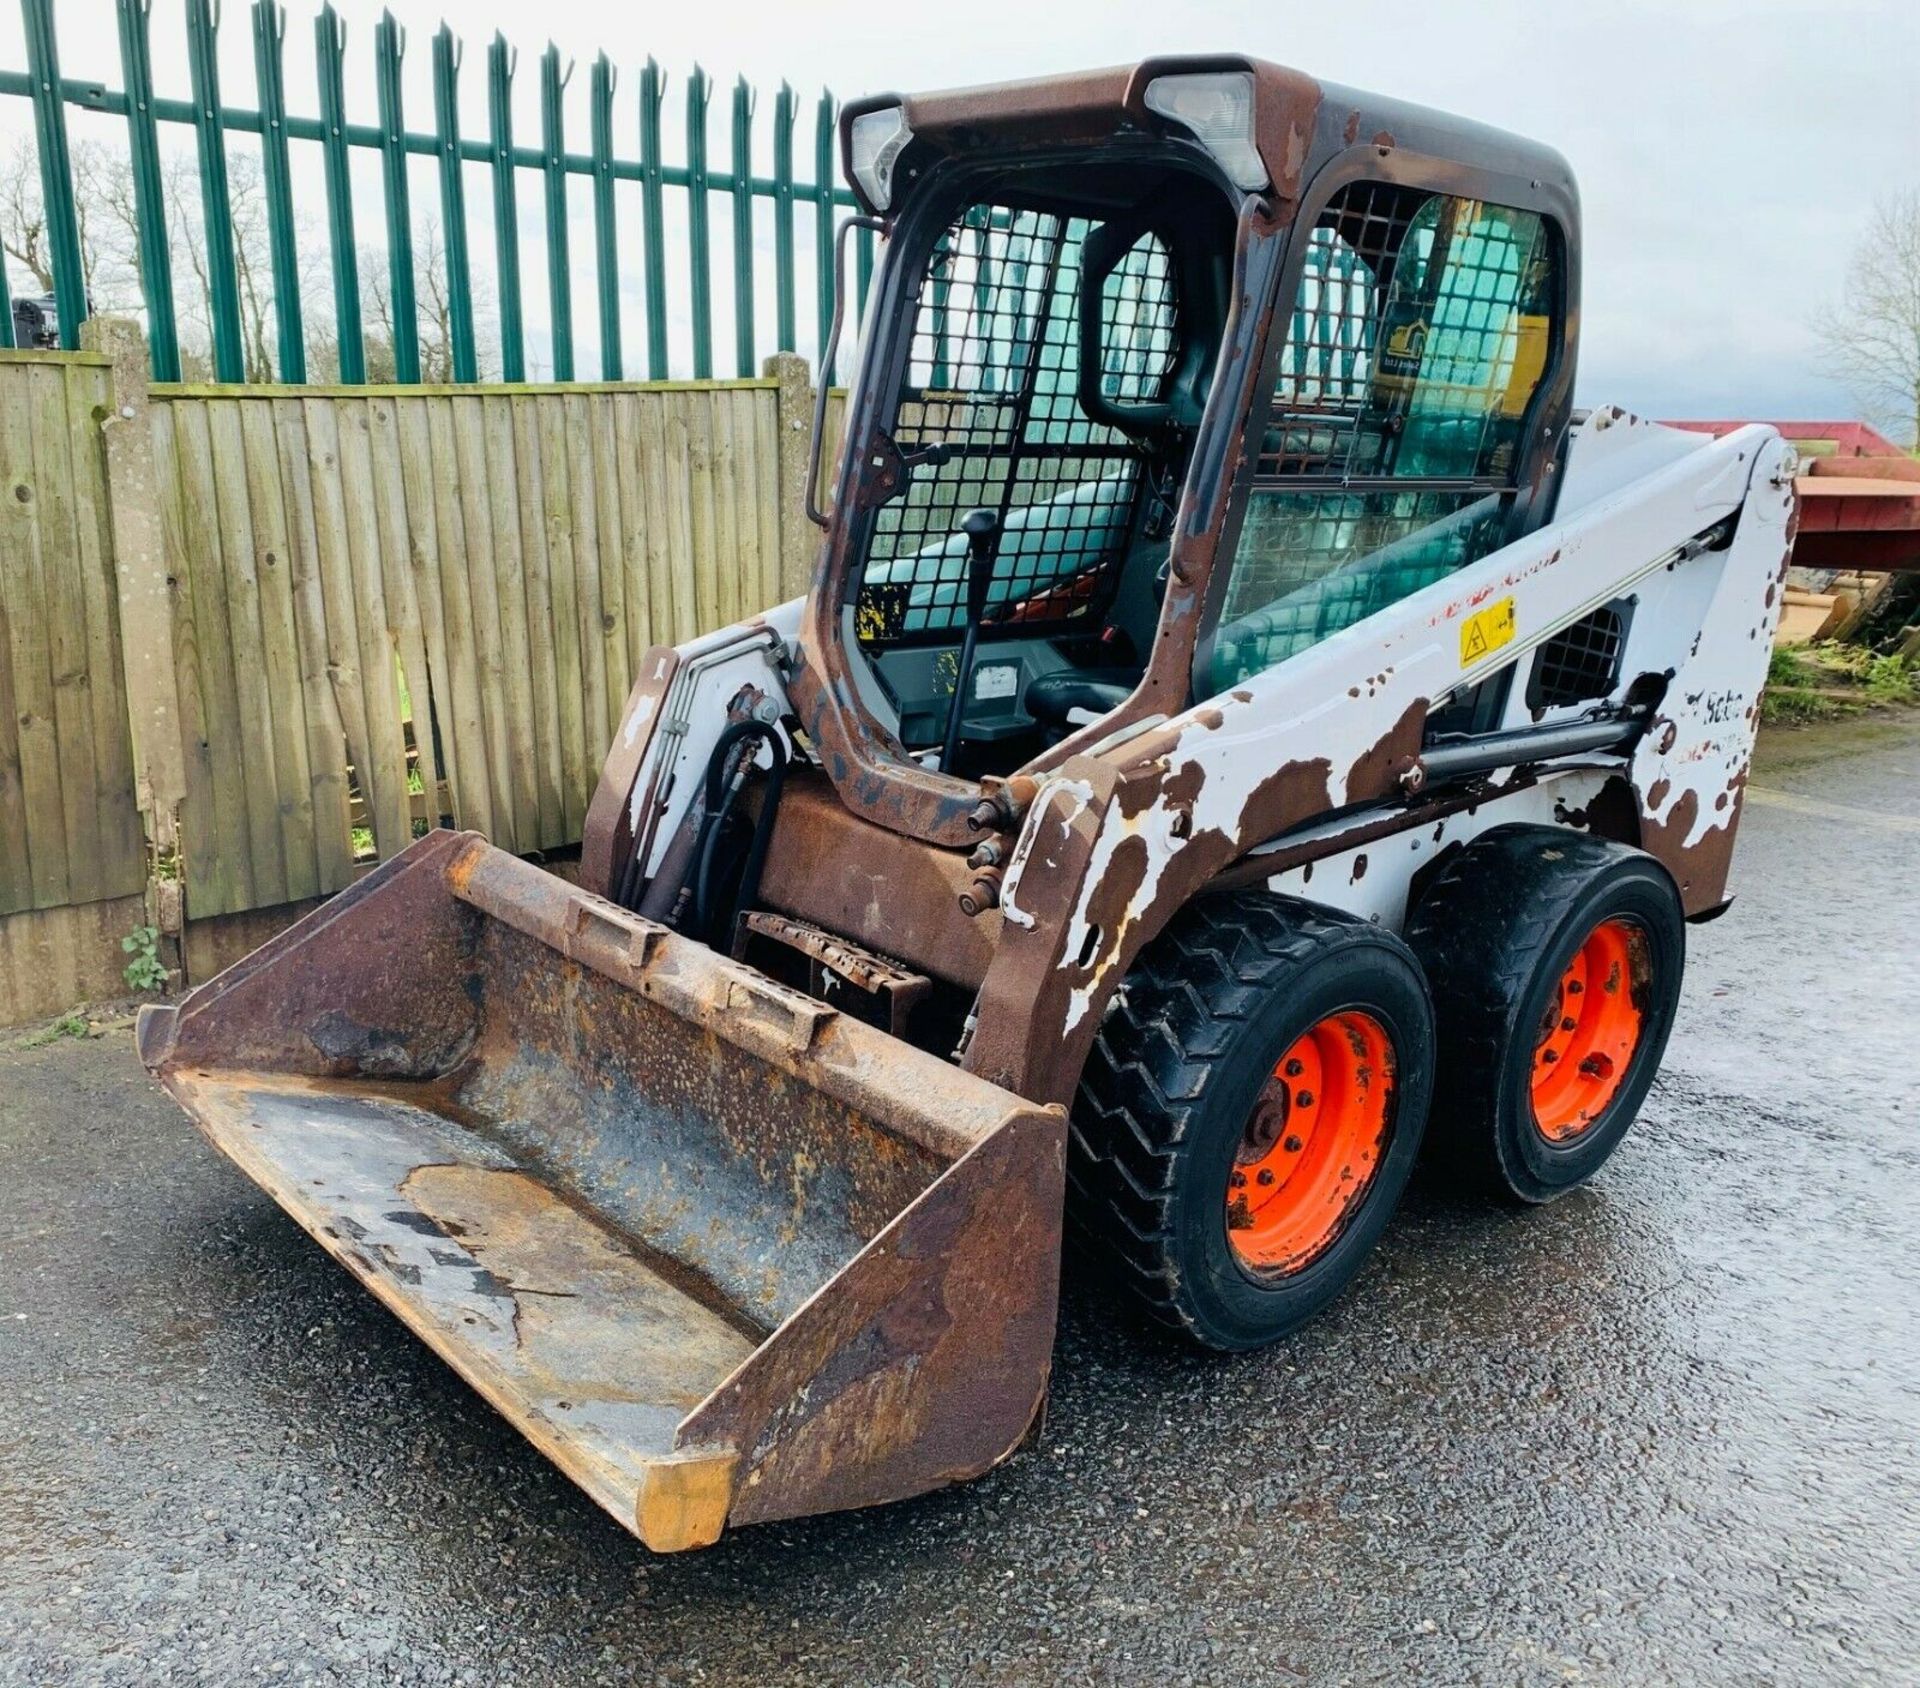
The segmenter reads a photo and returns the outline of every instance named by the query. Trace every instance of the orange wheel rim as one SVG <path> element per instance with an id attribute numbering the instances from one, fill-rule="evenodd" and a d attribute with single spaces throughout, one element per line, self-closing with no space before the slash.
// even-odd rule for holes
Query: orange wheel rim
<path id="1" fill-rule="evenodd" d="M 1393 1044 L 1384 1027 L 1368 1013 L 1350 1009 L 1325 1017 L 1296 1040 L 1282 1055 L 1254 1107 L 1230 1174 L 1226 1198 L 1228 1239 L 1244 1264 L 1265 1271 L 1293 1271 L 1307 1264 L 1338 1236 L 1372 1182 L 1385 1149 L 1395 1077 Z"/>
<path id="2" fill-rule="evenodd" d="M 1646 935 L 1630 922 L 1609 918 L 1596 926 L 1573 956 L 1542 1019 L 1532 1066 L 1531 1099 L 1536 1128 L 1550 1141 L 1564 1144 L 1591 1129 L 1620 1092 L 1643 1034 L 1645 989 L 1652 970 Z"/>

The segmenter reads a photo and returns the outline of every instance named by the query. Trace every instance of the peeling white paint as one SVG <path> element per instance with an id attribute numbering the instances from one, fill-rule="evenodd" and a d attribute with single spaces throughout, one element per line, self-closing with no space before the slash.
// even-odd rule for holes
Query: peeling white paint
<path id="1" fill-rule="evenodd" d="M 1057 833 L 1054 849 L 1065 841 L 1075 820 L 1094 803 L 1094 789 L 1089 781 L 1061 776 L 1046 783 L 1029 808 L 1028 819 L 1009 862 L 1002 881 L 1000 907 L 1004 919 L 1021 928 L 1031 930 L 1036 923 L 1034 915 L 1018 906 L 1017 895 L 1024 868 L 1044 839 Z M 1044 864 L 1051 867 L 1057 864 L 1057 857 L 1044 857 Z"/>
<path id="2" fill-rule="evenodd" d="M 640 698 L 630 713 L 623 729 L 623 742 L 625 747 L 631 749 L 641 730 L 653 716 L 657 702 L 657 695 L 649 692 Z"/>
<path id="3" fill-rule="evenodd" d="M 1289 763 L 1326 762 L 1329 804 L 1346 802 L 1349 773 L 1418 699 L 1436 699 L 1528 655 L 1554 633 L 1631 588 L 1652 596 L 1694 567 L 1668 568 L 1663 558 L 1755 493 L 1756 521 L 1742 523 L 1730 550 L 1705 555 L 1688 581 L 1722 585 L 1711 601 L 1634 617 L 1625 674 L 1672 666 L 1679 670 L 1669 699 L 1724 670 L 1756 693 L 1766 667 L 1772 623 L 1755 630 L 1766 582 L 1779 563 L 1788 491 L 1768 486 L 1784 448 L 1772 431 L 1756 425 L 1715 441 L 1613 416 L 1608 467 L 1633 474 L 1586 476 L 1579 502 L 1550 525 L 1174 719 L 1176 739 L 1161 760 L 1162 796 L 1132 819 L 1110 807 L 1070 916 L 1059 966 L 1073 973 L 1090 942 L 1098 953 L 1091 975 L 1071 990 L 1065 1030 L 1073 1031 L 1091 1010 L 1130 932 L 1152 907 L 1168 865 L 1191 840 L 1212 831 L 1244 842 L 1243 820 L 1256 789 Z M 1709 789 L 1702 798 L 1700 835 L 1732 817 L 1712 810 L 1712 797 L 1743 769 L 1751 750 L 1751 723 L 1742 719 L 1714 736 L 1681 734 L 1698 749 Z M 1497 594 L 1516 598 L 1516 639 L 1477 664 L 1461 664 L 1458 619 Z M 1115 930 L 1092 937 L 1091 906 L 1121 851 L 1137 838 L 1145 848 L 1145 871 Z M 1697 650 L 1669 664 L 1643 660 L 1643 636 L 1661 628 L 1703 634 Z M 1595 431 L 1592 423 L 1575 432 L 1571 456 L 1577 466 Z M 1170 788 L 1191 799 L 1190 820 L 1166 793 Z M 1634 782 L 1647 791 L 1636 760 Z"/>

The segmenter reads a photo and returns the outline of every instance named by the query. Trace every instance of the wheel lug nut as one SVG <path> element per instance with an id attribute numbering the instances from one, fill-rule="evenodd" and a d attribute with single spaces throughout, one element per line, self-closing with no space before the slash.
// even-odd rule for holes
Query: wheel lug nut
<path id="1" fill-rule="evenodd" d="M 1314 1100 L 1312 1091 L 1303 1089 L 1296 1093 L 1295 1101 L 1297 1105 L 1303 1108 L 1311 1106 Z"/>
<path id="2" fill-rule="evenodd" d="M 1567 993 L 1571 995 L 1580 995 L 1583 991 L 1584 987 L 1581 981 L 1569 981 L 1566 986 Z"/>
<path id="3" fill-rule="evenodd" d="M 1290 1153 L 1298 1153 L 1303 1146 L 1302 1138 L 1290 1134 L 1284 1141 L 1284 1149 Z"/>
<path id="4" fill-rule="evenodd" d="M 1543 1063 L 1555 1063 L 1558 1059 L 1558 1052 L 1551 1050 L 1543 1051 L 1542 1057 Z"/>
<path id="5" fill-rule="evenodd" d="M 1246 1177 L 1244 1173 L 1236 1171 L 1231 1176 L 1230 1183 L 1232 1188 L 1239 1189 L 1244 1187 L 1246 1183 Z"/>
<path id="6" fill-rule="evenodd" d="M 1571 1017 L 1566 1017 L 1561 1020 L 1560 1025 L 1562 1031 L 1573 1031 L 1576 1027 L 1576 1020 Z"/>
<path id="7" fill-rule="evenodd" d="M 1284 1071 L 1286 1077 L 1297 1077 L 1303 1072 L 1303 1063 L 1298 1058 L 1287 1060 Z"/>
<path id="8" fill-rule="evenodd" d="M 1275 1181 L 1275 1175 L 1271 1169 L 1261 1169 L 1257 1175 L 1257 1182 L 1263 1186 L 1271 1186 Z"/>

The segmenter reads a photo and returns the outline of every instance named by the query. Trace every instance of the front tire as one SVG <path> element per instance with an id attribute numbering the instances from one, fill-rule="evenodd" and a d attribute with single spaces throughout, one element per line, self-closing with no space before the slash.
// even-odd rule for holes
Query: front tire
<path id="1" fill-rule="evenodd" d="M 1400 939 L 1368 923 L 1299 901 L 1249 889 L 1208 899 L 1185 911 L 1136 963 L 1104 1019 L 1076 1101 L 1069 1159 L 1069 1219 L 1153 1316 L 1206 1347 L 1234 1350 L 1269 1344 L 1324 1308 L 1354 1276 L 1391 1218 L 1414 1166 L 1431 1096 L 1434 1041 L 1431 1003 L 1418 964 Z"/>
<path id="2" fill-rule="evenodd" d="M 1409 919 L 1406 934 L 1432 985 L 1441 1040 L 1430 1156 L 1493 1190 L 1532 1205 L 1555 1199 L 1592 1177 L 1625 1137 L 1657 1074 L 1678 1005 L 1686 950 L 1683 910 L 1671 876 L 1641 850 L 1557 828 L 1514 824 L 1485 832 L 1443 867 Z"/>

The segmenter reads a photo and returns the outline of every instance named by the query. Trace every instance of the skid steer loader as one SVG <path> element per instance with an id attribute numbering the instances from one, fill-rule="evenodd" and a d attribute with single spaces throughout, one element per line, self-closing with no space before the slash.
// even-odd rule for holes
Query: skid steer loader
<path id="1" fill-rule="evenodd" d="M 463 833 L 432 833 L 218 978 L 141 1018 L 142 1056 L 212 1141 L 594 1498 L 659 1551 L 712 1544 L 727 1527 L 891 1500 L 984 1473 L 1032 1432 L 1046 1396 L 1066 1226 L 1157 1319 L 1224 1350 L 1268 1343 L 1328 1303 L 1380 1238 L 1419 1152 L 1525 1203 L 1587 1180 L 1620 1143 L 1659 1065 L 1679 993 L 1685 923 L 1720 913 L 1791 533 L 1791 452 L 1763 426 L 1715 439 L 1571 404 L 1579 313 L 1580 214 L 1569 167 L 1549 149 L 1232 55 L 850 105 L 839 131 L 845 170 L 883 246 L 810 593 L 755 620 L 646 657 L 590 808 L 577 886 Z"/>

